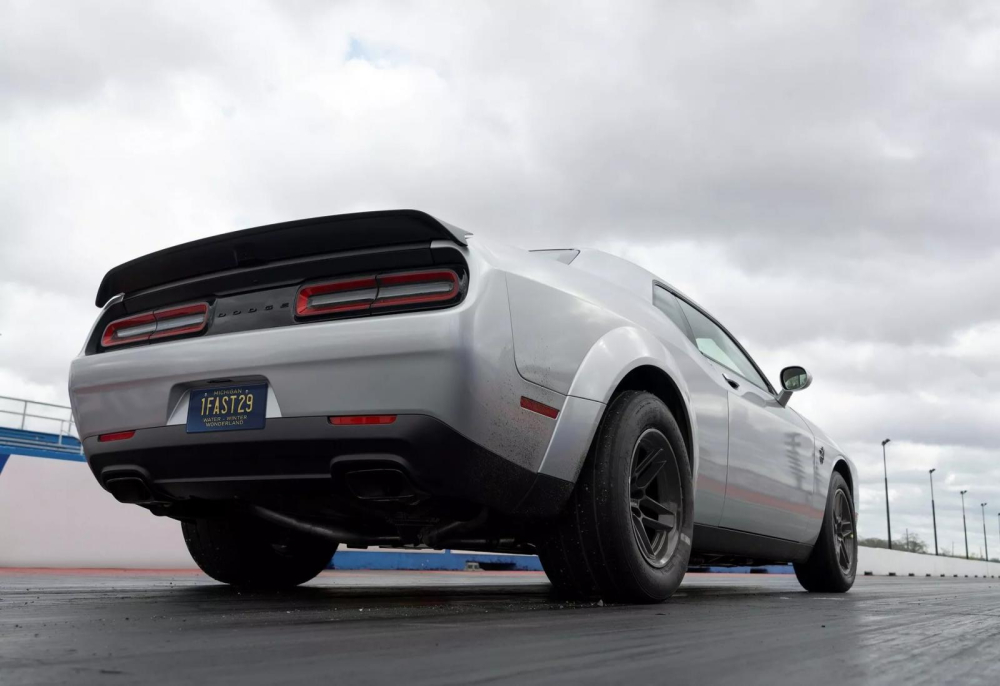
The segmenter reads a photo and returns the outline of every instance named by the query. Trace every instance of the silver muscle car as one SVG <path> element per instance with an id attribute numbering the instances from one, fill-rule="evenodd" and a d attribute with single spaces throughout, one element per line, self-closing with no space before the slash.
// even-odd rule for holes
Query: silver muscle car
<path id="1" fill-rule="evenodd" d="M 99 483 L 119 500 L 180 521 L 191 554 L 207 575 L 233 585 L 278 588 L 306 582 L 327 566 L 338 544 L 412 546 L 537 553 L 558 594 L 626 602 L 655 602 L 671 596 L 690 565 L 790 564 L 808 591 L 844 592 L 856 574 L 856 472 L 849 459 L 820 429 L 787 406 L 791 394 L 809 387 L 812 378 L 801 366 L 785 368 L 777 391 L 735 338 L 711 315 L 668 283 L 630 262 L 596 250 L 520 250 L 464 231 L 421 212 L 404 210 L 332 216 L 260 227 L 191 242 L 135 259 L 108 271 L 96 294 L 101 313 L 70 373 L 69 391 L 88 462 Z"/>

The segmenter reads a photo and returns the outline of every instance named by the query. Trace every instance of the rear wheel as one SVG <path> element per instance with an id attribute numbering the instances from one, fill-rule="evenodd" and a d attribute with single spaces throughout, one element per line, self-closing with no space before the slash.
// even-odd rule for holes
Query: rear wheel
<path id="1" fill-rule="evenodd" d="M 183 521 L 182 527 L 186 544 L 194 560 L 203 571 L 217 581 L 241 587 L 274 590 L 293 587 L 312 579 L 328 566 L 337 547 L 335 543 L 313 538 L 302 537 L 292 532 L 281 531 L 255 520 L 235 519 L 202 519 Z"/>
<path id="2" fill-rule="evenodd" d="M 544 569 L 558 592 L 569 597 L 601 597 L 612 601 L 645 603 L 666 600 L 681 583 L 689 561 L 693 523 L 693 483 L 683 436 L 676 421 L 663 402 L 648 392 L 628 391 L 617 396 L 608 407 L 565 512 L 559 518 L 538 547 Z"/>
<path id="3" fill-rule="evenodd" d="M 807 591 L 843 593 L 851 588 L 855 580 L 857 564 L 857 542 L 854 504 L 849 487 L 842 476 L 835 472 L 832 476 L 822 528 L 812 553 L 806 562 L 793 565 L 798 581 Z"/>

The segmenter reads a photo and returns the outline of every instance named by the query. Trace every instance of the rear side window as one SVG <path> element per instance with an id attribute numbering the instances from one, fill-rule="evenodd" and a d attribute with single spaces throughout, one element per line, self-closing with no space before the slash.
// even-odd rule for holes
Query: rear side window
<path id="1" fill-rule="evenodd" d="M 690 324 L 696 346 L 706 357 L 736 373 L 766 391 L 769 385 L 757 371 L 753 364 L 731 337 L 708 317 L 683 300 L 677 300 Z"/>
<path id="2" fill-rule="evenodd" d="M 671 293 L 661 286 L 654 286 L 653 291 L 653 304 L 669 318 L 681 331 L 686 336 L 690 339 L 694 339 L 688 322 L 680 308 L 679 300 Z"/>

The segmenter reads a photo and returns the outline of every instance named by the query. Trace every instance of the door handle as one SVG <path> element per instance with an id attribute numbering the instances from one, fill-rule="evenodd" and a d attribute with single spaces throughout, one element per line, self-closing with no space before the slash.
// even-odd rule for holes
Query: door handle
<path id="1" fill-rule="evenodd" d="M 737 381 L 733 379 L 727 374 L 723 374 L 723 377 L 726 381 L 734 390 L 739 389 L 740 385 Z"/>

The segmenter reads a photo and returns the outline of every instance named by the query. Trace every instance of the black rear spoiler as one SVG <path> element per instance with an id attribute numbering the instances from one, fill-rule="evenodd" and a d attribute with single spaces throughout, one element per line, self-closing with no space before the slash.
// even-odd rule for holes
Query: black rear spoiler
<path id="1" fill-rule="evenodd" d="M 420 211 L 412 210 L 392 210 L 338 215 L 280 223 L 223 234 L 179 245 L 146 255 L 117 266 L 106 274 L 97 292 L 96 305 L 100 307 L 117 294 L 130 294 L 185 279 L 228 270 L 314 255 L 379 247 L 447 240 L 464 246 L 469 233 Z"/>

